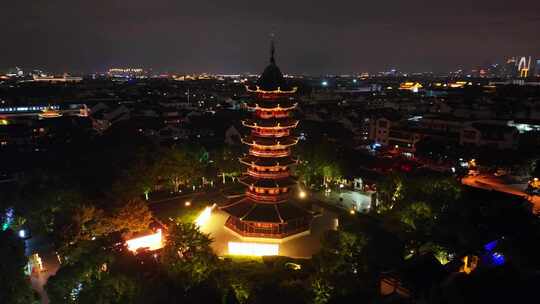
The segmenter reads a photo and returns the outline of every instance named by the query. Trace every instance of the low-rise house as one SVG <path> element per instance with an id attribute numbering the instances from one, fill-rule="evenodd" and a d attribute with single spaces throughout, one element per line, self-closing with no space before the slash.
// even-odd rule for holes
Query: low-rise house
<path id="1" fill-rule="evenodd" d="M 460 145 L 467 146 L 484 147 L 502 150 L 507 149 L 517 149 L 518 143 L 518 137 L 519 133 L 517 128 L 505 125 L 475 122 L 461 130 L 460 135 Z"/>

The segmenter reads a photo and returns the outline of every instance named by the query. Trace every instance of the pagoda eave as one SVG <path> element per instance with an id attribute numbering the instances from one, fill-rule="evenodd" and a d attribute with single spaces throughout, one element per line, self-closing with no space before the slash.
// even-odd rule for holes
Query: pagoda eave
<path id="1" fill-rule="evenodd" d="M 279 104 L 273 103 L 245 103 L 246 107 L 249 109 L 253 110 L 270 111 L 288 111 L 293 110 L 297 107 L 297 103 L 283 103 L 285 104 L 277 103 Z"/>
<path id="2" fill-rule="evenodd" d="M 298 120 L 288 120 L 280 121 L 276 120 L 268 121 L 261 121 L 245 120 L 241 122 L 245 126 L 250 128 L 265 129 L 279 129 L 277 130 L 296 128 L 299 122 Z"/>
<path id="3" fill-rule="evenodd" d="M 261 138 L 259 137 L 255 138 L 250 136 L 241 139 L 242 143 L 247 144 L 245 145 L 266 148 L 281 149 L 296 145 L 299 140 L 297 137 L 287 137 L 274 139 L 268 138 Z"/>
<path id="4" fill-rule="evenodd" d="M 299 161 L 291 157 L 287 157 L 275 158 L 271 157 L 265 158 L 254 157 L 249 155 L 239 159 L 242 164 L 252 167 L 271 168 L 286 168 L 297 163 Z"/>
<path id="5" fill-rule="evenodd" d="M 293 87 L 289 89 L 286 89 L 282 90 L 281 87 L 277 87 L 277 89 L 272 89 L 270 90 L 262 88 L 256 84 L 255 88 L 251 88 L 249 87 L 251 86 L 247 85 L 245 87 L 247 92 L 251 93 L 264 94 L 292 94 L 296 93 L 298 88 L 297 87 Z"/>

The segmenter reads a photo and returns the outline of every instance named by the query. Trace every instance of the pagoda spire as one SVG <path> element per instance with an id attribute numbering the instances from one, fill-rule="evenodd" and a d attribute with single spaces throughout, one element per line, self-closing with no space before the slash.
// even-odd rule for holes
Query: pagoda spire
<path id="1" fill-rule="evenodd" d="M 270 49 L 270 62 L 271 64 L 275 64 L 275 58 L 274 56 L 275 52 L 275 48 L 274 35 L 273 33 L 270 35 L 271 39 L 270 44 L 271 42 Z"/>

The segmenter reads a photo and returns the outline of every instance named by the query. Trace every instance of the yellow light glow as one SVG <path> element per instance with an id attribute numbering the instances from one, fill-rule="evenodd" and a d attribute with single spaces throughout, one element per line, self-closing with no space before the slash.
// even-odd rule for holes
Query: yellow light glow
<path id="1" fill-rule="evenodd" d="M 306 198 L 307 195 L 305 191 L 300 191 L 299 193 L 299 197 L 302 199 Z"/>
<path id="2" fill-rule="evenodd" d="M 254 243 L 232 242 L 228 243 L 229 254 L 234 255 L 259 256 L 270 256 L 279 254 L 279 244 L 259 243 Z"/>
<path id="3" fill-rule="evenodd" d="M 209 206 L 205 208 L 197 218 L 195 221 L 195 224 L 199 227 L 203 226 L 209 219 L 211 215 L 212 210 L 214 206 Z"/>
<path id="4" fill-rule="evenodd" d="M 191 202 L 189 201 L 187 201 L 183 204 L 187 207 L 191 206 Z"/>
<path id="5" fill-rule="evenodd" d="M 260 89 L 260 87 L 258 86 L 256 86 L 256 90 L 253 90 L 248 87 L 250 86 L 245 86 L 245 87 L 248 92 L 259 93 L 276 94 L 285 93 L 287 94 L 294 93 L 297 91 L 297 87 L 294 87 L 290 90 L 281 90 L 281 88 L 279 86 L 277 90 L 273 90 L 269 91 Z"/>
<path id="6" fill-rule="evenodd" d="M 139 249 L 144 248 L 148 248 L 148 250 L 153 251 L 159 249 L 163 247 L 162 234 L 161 228 L 156 233 L 136 238 L 125 241 L 129 250 L 135 252 Z"/>

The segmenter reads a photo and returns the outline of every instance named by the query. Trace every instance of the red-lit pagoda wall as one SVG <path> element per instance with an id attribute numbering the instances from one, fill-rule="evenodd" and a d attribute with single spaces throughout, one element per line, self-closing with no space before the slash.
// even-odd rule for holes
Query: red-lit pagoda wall
<path id="1" fill-rule="evenodd" d="M 291 135 L 291 130 L 296 127 L 298 121 L 291 119 L 291 112 L 293 108 L 283 109 L 277 107 L 279 100 L 285 100 L 289 98 L 290 94 L 260 93 L 254 96 L 257 101 L 265 102 L 266 107 L 257 107 L 254 112 L 252 121 L 244 124 L 251 129 L 251 142 L 246 142 L 249 146 L 249 154 L 257 158 L 283 158 L 291 156 L 291 147 L 296 144 L 297 139 Z M 249 186 L 245 194 L 261 203 L 268 202 L 277 202 L 286 200 L 289 192 L 289 187 L 267 187 Z M 248 168 L 246 173 L 256 179 L 265 179 L 282 180 L 290 177 L 290 173 L 289 166 L 253 166 Z M 274 107 L 268 103 L 270 101 L 274 103 Z"/>

